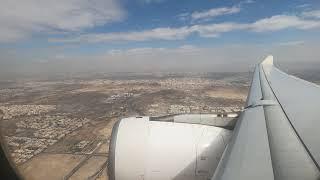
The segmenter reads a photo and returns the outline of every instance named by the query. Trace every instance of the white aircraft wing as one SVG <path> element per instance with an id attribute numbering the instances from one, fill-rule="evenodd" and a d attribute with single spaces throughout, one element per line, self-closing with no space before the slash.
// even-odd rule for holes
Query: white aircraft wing
<path id="1" fill-rule="evenodd" d="M 320 161 L 320 132 L 318 129 L 320 126 L 320 87 L 316 85 L 295 77 L 288 75 L 276 68 L 273 64 L 273 57 L 269 56 L 260 64 L 256 66 L 250 91 L 247 100 L 247 106 L 238 121 L 232 138 L 223 155 L 212 179 L 215 180 L 229 180 L 233 179 L 242 180 L 249 180 L 253 179 L 266 180 L 316 180 L 320 179 L 319 167 Z"/>
<path id="2" fill-rule="evenodd" d="M 210 114 L 194 114 L 160 117 L 134 117 L 122 119 L 114 126 L 110 143 L 108 175 L 110 180 L 139 180 L 143 179 L 162 180 L 272 180 L 320 180 L 320 140 L 319 136 L 320 118 L 320 87 L 282 72 L 273 65 L 273 57 L 269 56 L 260 64 L 256 66 L 249 94 L 246 103 L 246 107 L 238 119 Z M 233 133 L 229 129 L 236 123 Z M 136 162 L 135 166 L 131 162 Z"/>

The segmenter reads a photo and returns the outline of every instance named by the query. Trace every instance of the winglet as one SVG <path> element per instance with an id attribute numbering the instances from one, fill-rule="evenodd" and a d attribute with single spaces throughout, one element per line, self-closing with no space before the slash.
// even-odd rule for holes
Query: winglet
<path id="1" fill-rule="evenodd" d="M 270 55 L 266 57 L 262 63 L 264 65 L 273 65 L 273 57 L 274 56 Z"/>

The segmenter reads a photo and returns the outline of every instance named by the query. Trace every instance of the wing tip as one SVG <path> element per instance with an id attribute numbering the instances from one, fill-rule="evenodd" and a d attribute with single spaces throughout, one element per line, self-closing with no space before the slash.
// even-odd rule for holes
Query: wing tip
<path id="1" fill-rule="evenodd" d="M 266 57 L 262 63 L 264 65 L 273 65 L 274 63 L 273 57 L 274 56 L 270 55 Z"/>

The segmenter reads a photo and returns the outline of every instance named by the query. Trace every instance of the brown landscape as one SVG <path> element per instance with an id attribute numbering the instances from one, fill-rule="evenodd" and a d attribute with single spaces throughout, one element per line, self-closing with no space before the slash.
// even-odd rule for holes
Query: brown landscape
<path id="1" fill-rule="evenodd" d="M 156 73 L 152 74 L 122 73 L 114 74 L 101 74 L 81 76 L 44 78 L 21 78 L 13 80 L 0 80 L 0 106 L 1 132 L 10 155 L 20 174 L 26 179 L 36 180 L 49 179 L 107 179 L 108 151 L 110 137 L 113 125 L 116 121 L 126 117 L 135 116 L 159 116 L 179 114 L 204 113 L 240 113 L 243 108 L 250 84 L 251 73 Z M 295 75 L 318 84 L 320 81 L 319 72 L 302 72 Z"/>
<path id="2" fill-rule="evenodd" d="M 171 114 L 206 113 L 218 113 L 241 112 L 248 92 L 250 77 L 250 73 L 242 73 L 172 74 L 168 73 L 158 74 L 132 74 L 117 74 L 82 77 L 41 79 L 25 79 L 1 81 L 0 88 L 0 109 L 2 113 L 1 130 L 12 159 L 16 164 L 20 174 L 27 179 L 107 179 L 107 171 L 108 145 L 113 125 L 119 119 L 131 116 L 161 116 Z"/>

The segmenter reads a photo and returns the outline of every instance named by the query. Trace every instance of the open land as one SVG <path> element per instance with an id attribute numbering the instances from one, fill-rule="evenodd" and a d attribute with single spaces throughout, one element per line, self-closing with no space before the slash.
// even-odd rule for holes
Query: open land
<path id="1" fill-rule="evenodd" d="M 250 84 L 251 74 L 247 73 L 166 73 L 146 74 L 127 73 L 123 74 L 104 74 L 85 76 L 68 77 L 45 79 L 24 79 L 5 81 L 0 81 L 0 109 L 2 114 L 1 131 L 7 145 L 8 150 L 21 175 L 29 179 L 107 179 L 106 169 L 107 165 L 109 139 L 113 125 L 120 118 L 132 116 L 159 116 L 173 114 L 196 113 L 217 113 L 240 112 L 243 108 Z"/>

